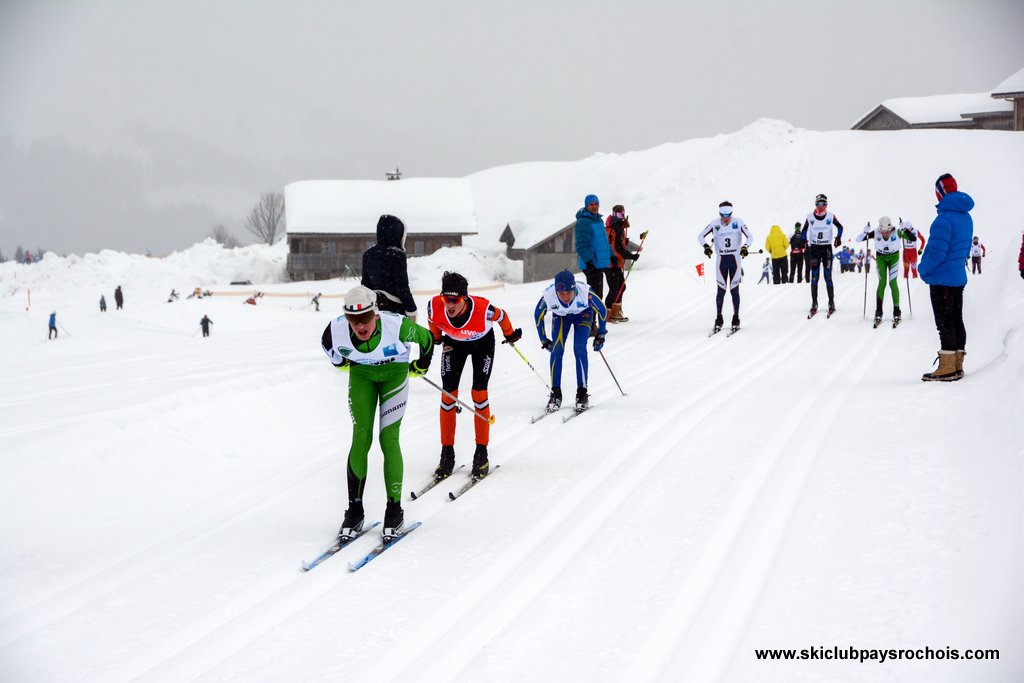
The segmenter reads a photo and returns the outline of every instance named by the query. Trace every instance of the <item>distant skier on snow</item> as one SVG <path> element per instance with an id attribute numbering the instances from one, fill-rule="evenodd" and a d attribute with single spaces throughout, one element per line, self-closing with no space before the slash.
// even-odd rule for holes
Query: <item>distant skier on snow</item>
<path id="1" fill-rule="evenodd" d="M 203 337 L 209 337 L 210 333 L 210 326 L 214 322 L 206 315 L 204 315 L 200 322 Z"/>
<path id="2" fill-rule="evenodd" d="M 547 406 L 548 412 L 555 412 L 561 407 L 562 399 L 561 385 L 562 361 L 566 343 L 572 333 L 577 381 L 576 410 L 583 411 L 589 407 L 588 382 L 588 354 L 586 345 L 592 329 L 596 330 L 593 345 L 595 352 L 603 348 L 606 337 L 606 319 L 607 311 L 604 304 L 588 285 L 577 282 L 571 272 L 564 270 L 555 275 L 554 283 L 545 289 L 535 309 L 534 318 L 542 348 L 550 352 L 551 392 Z M 550 339 L 546 334 L 544 320 L 549 310 L 552 314 Z"/>
<path id="3" fill-rule="evenodd" d="M 911 273 L 914 279 L 918 279 L 918 259 L 920 252 L 924 250 L 926 243 L 924 235 L 914 227 L 910 220 L 905 221 L 900 217 L 898 233 L 903 241 L 903 276 L 906 280 Z"/>
<path id="4" fill-rule="evenodd" d="M 740 260 L 748 255 L 748 249 L 752 239 L 751 233 L 742 219 L 733 216 L 733 204 L 729 201 L 722 201 L 719 206 L 719 219 L 712 221 L 698 233 L 697 240 L 708 259 L 713 255 L 712 247 L 704 241 L 709 234 L 713 237 L 714 253 L 716 257 L 715 270 L 718 288 L 716 295 L 716 315 L 713 332 L 718 332 L 724 324 L 722 313 L 726 289 L 730 290 L 733 308 L 731 327 L 735 330 L 740 326 L 739 312 L 740 304 L 739 285 L 742 279 L 742 268 Z"/>
<path id="5" fill-rule="evenodd" d="M 486 298 L 468 295 L 468 281 L 459 273 L 445 271 L 440 292 L 428 302 L 428 323 L 434 344 L 442 344 L 441 367 L 442 388 L 454 397 L 458 397 L 459 385 L 467 359 L 472 360 L 472 399 L 474 408 L 486 418 L 490 417 L 488 386 L 493 366 L 495 346 L 494 324 L 499 325 L 504 337 L 504 343 L 513 344 L 522 337 L 522 329 L 514 329 L 509 317 L 502 309 L 496 307 Z M 439 419 L 440 423 L 441 445 L 440 462 L 434 473 L 437 479 L 448 478 L 454 469 L 457 404 L 455 399 L 442 393 Z M 486 476 L 489 470 L 488 450 L 490 425 L 488 421 L 474 417 L 476 444 L 471 475 L 475 478 Z"/>
<path id="6" fill-rule="evenodd" d="M 114 297 L 117 310 L 121 310 L 123 307 L 124 300 L 121 286 L 119 285 L 115 290 Z"/>
<path id="7" fill-rule="evenodd" d="M 898 278 L 900 255 L 900 238 L 889 216 L 882 216 L 879 220 L 878 230 L 872 230 L 869 223 L 853 242 L 865 242 L 870 239 L 875 239 L 875 250 L 877 263 L 878 283 L 876 291 L 876 306 L 873 324 L 877 327 L 883 317 L 883 306 L 886 284 L 888 283 L 892 293 L 893 307 L 893 324 L 898 324 L 901 319 L 900 302 L 900 292 L 898 282 Z"/>
<path id="8" fill-rule="evenodd" d="M 982 258 L 986 256 L 986 250 L 984 245 L 980 243 L 979 239 L 976 235 L 973 239 L 970 252 L 971 274 L 981 274 L 982 270 Z"/>
<path id="9" fill-rule="evenodd" d="M 802 235 L 809 245 L 808 250 L 810 262 L 810 276 L 812 303 L 809 316 L 813 316 L 818 310 L 818 289 L 819 275 L 823 269 L 828 299 L 828 316 L 835 312 L 834 297 L 834 287 L 832 278 L 833 262 L 833 247 L 838 248 L 841 244 L 843 227 L 837 218 L 828 208 L 828 197 L 823 194 L 818 194 L 815 199 L 815 208 L 806 218 L 802 228 Z"/>
<path id="10" fill-rule="evenodd" d="M 794 233 L 790 238 L 789 242 L 790 246 L 790 260 L 789 283 L 799 282 L 802 283 L 806 277 L 809 283 L 808 262 L 806 251 L 806 240 L 802 233 L 802 223 L 796 222 L 794 228 Z"/>
<path id="11" fill-rule="evenodd" d="M 48 339 L 56 338 L 58 336 L 58 332 L 56 320 L 56 313 L 55 311 L 50 314 L 49 318 L 49 322 Z"/>

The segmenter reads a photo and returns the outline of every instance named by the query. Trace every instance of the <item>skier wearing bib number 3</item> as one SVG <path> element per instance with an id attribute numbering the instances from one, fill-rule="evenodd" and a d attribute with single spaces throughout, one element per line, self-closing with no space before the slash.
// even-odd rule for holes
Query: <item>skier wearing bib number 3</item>
<path id="1" fill-rule="evenodd" d="M 711 222 L 699 232 L 697 239 L 709 259 L 712 255 L 712 247 L 705 242 L 707 236 L 712 234 L 716 258 L 715 271 L 718 288 L 716 295 L 716 316 L 713 333 L 720 331 L 724 323 L 722 313 L 726 289 L 730 290 L 733 307 L 731 326 L 734 331 L 738 329 L 740 324 L 739 315 L 740 299 L 738 287 L 742 279 L 742 270 L 740 259 L 748 256 L 748 249 L 752 239 L 751 234 L 742 219 L 733 217 L 733 204 L 724 200 L 719 206 L 719 219 Z"/>
<path id="2" fill-rule="evenodd" d="M 819 274 L 824 271 L 828 300 L 828 315 L 830 316 L 835 312 L 834 297 L 834 288 L 832 279 L 833 247 L 839 248 L 844 228 L 833 213 L 828 210 L 828 200 L 825 194 L 818 194 L 815 199 L 815 209 L 806 216 L 801 235 L 807 240 L 810 265 L 810 276 L 812 303 L 808 318 L 812 317 L 817 311 Z"/>

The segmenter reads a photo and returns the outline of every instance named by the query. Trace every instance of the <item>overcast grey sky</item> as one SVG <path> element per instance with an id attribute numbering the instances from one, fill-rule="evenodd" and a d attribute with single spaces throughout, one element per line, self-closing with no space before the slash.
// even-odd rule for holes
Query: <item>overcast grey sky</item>
<path id="1" fill-rule="evenodd" d="M 308 0 L 0 0 L 0 247 L 9 257 L 16 244 L 78 254 L 103 248 L 164 253 L 191 245 L 220 223 L 248 242 L 241 223 L 261 192 L 281 190 L 288 181 L 318 178 L 378 178 L 397 165 L 409 176 L 457 176 L 518 161 L 578 159 L 599 152 L 624 152 L 738 129 L 760 117 L 781 118 L 801 127 L 822 130 L 845 129 L 880 101 L 889 97 L 986 91 L 1024 65 L 1024 0 L 672 1 Z"/>

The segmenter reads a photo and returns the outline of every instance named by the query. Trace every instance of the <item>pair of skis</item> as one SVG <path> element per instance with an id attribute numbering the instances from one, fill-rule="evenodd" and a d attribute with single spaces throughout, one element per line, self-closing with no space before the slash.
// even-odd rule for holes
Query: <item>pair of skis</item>
<path id="1" fill-rule="evenodd" d="M 873 329 L 874 329 L 880 326 L 882 322 L 883 322 L 881 318 L 876 318 L 873 323 Z M 892 321 L 892 328 L 894 329 L 901 323 L 901 319 L 894 318 Z"/>
<path id="2" fill-rule="evenodd" d="M 574 408 L 572 412 L 562 418 L 563 424 L 589 410 L 592 406 L 588 402 L 588 406 L 582 409 Z M 545 410 L 544 412 L 531 418 L 531 424 L 535 423 L 544 418 L 550 415 L 553 415 L 560 411 L 551 411 Z"/>
<path id="3" fill-rule="evenodd" d="M 349 564 L 348 569 L 353 572 L 357 571 L 392 547 L 422 525 L 419 520 L 406 527 L 401 535 L 389 540 L 382 539 L 378 544 L 359 560 Z M 328 548 L 312 561 L 302 563 L 302 570 L 306 573 L 350 545 L 371 530 L 380 525 L 381 521 L 377 521 L 365 527 L 356 535 L 343 541 L 339 538 Z M 484 477 L 472 477 L 465 484 L 455 491 L 449 492 L 449 498 L 453 501 L 467 492 L 481 481 L 489 476 L 501 467 L 496 464 Z M 434 478 L 418 492 L 414 492 L 410 495 L 414 500 L 420 498 L 428 491 L 447 479 L 446 477 L 439 479 Z M 463 465 L 457 469 L 463 469 Z"/>
<path id="4" fill-rule="evenodd" d="M 741 328 L 738 326 L 732 327 L 726 332 L 726 337 L 729 337 L 737 333 Z M 718 327 L 714 327 L 708 336 L 711 337 L 720 332 L 724 328 Z"/>
<path id="5" fill-rule="evenodd" d="M 807 319 L 809 320 L 817 314 L 818 310 L 817 308 L 813 308 L 808 312 Z M 827 310 L 826 318 L 829 318 L 835 313 L 835 309 Z"/>

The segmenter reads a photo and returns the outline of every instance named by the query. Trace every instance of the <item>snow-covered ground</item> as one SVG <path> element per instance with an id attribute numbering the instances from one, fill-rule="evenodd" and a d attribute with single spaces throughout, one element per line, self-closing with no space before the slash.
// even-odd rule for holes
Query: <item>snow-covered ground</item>
<path id="1" fill-rule="evenodd" d="M 492 299 L 527 333 L 520 347 L 538 368 L 545 363 L 530 318 L 543 283 L 519 283 L 518 267 L 498 255 L 497 234 L 509 218 L 548 215 L 565 225 L 587 191 L 629 207 L 634 229 L 652 231 L 624 298 L 630 323 L 611 327 L 604 355 L 629 396 L 621 396 L 600 358 L 591 354 L 592 411 L 564 425 L 552 417 L 531 425 L 547 391 L 514 352 L 499 345 L 491 386 L 492 460 L 501 470 L 455 503 L 447 500 L 457 478 L 404 508 L 423 528 L 355 575 L 345 565 L 374 542 L 368 537 L 307 575 L 299 570 L 337 531 L 345 505 L 344 461 L 349 441 L 345 378 L 330 367 L 318 344 L 338 300 L 325 298 L 320 314 L 307 305 L 310 291 L 340 296 L 353 282 L 283 283 L 281 246 L 225 251 L 208 242 L 160 260 L 110 252 L 0 269 L 0 681 L 228 680 L 603 681 L 1012 681 L 1024 679 L 1024 439 L 1024 285 L 1015 268 L 1024 218 L 1024 135 L 986 132 L 815 133 L 764 120 L 733 135 L 566 163 L 519 164 L 472 175 L 481 227 L 480 243 L 410 262 L 414 289 L 435 290 L 444 268 L 461 270 Z M 756 285 L 762 256 L 748 258 L 740 334 L 708 338 L 715 286 L 696 277 L 693 265 L 705 261 L 693 237 L 728 197 L 762 244 L 772 222 L 788 230 L 823 190 L 851 234 L 883 214 L 911 219 L 928 234 L 935 176 L 948 169 L 978 202 L 974 220 L 989 255 L 966 289 L 967 377 L 959 383 L 924 384 L 938 342 L 923 282 L 912 281 L 901 327 L 873 329 L 862 317 L 864 274 L 836 274 L 838 314 L 806 321 L 807 285 Z M 999 661 L 758 661 L 754 648 L 999 649 Z M 437 392 L 415 381 L 402 431 L 407 490 L 427 482 L 438 456 Z M 367 499 L 369 516 L 379 519 L 384 509 L 379 452 L 374 446 Z M 474 430 L 465 413 L 459 421 L 458 462 L 469 462 Z M 46 319 L 54 309 L 63 328 L 58 341 L 46 340 Z M 184 300 L 194 286 L 235 294 Z M 210 339 L 194 334 L 204 313 L 214 321 Z M 124 287 L 126 309 L 114 311 L 113 288 Z M 241 304 L 255 288 L 268 293 L 255 307 Z M 165 303 L 172 286 L 183 298 Z"/>

